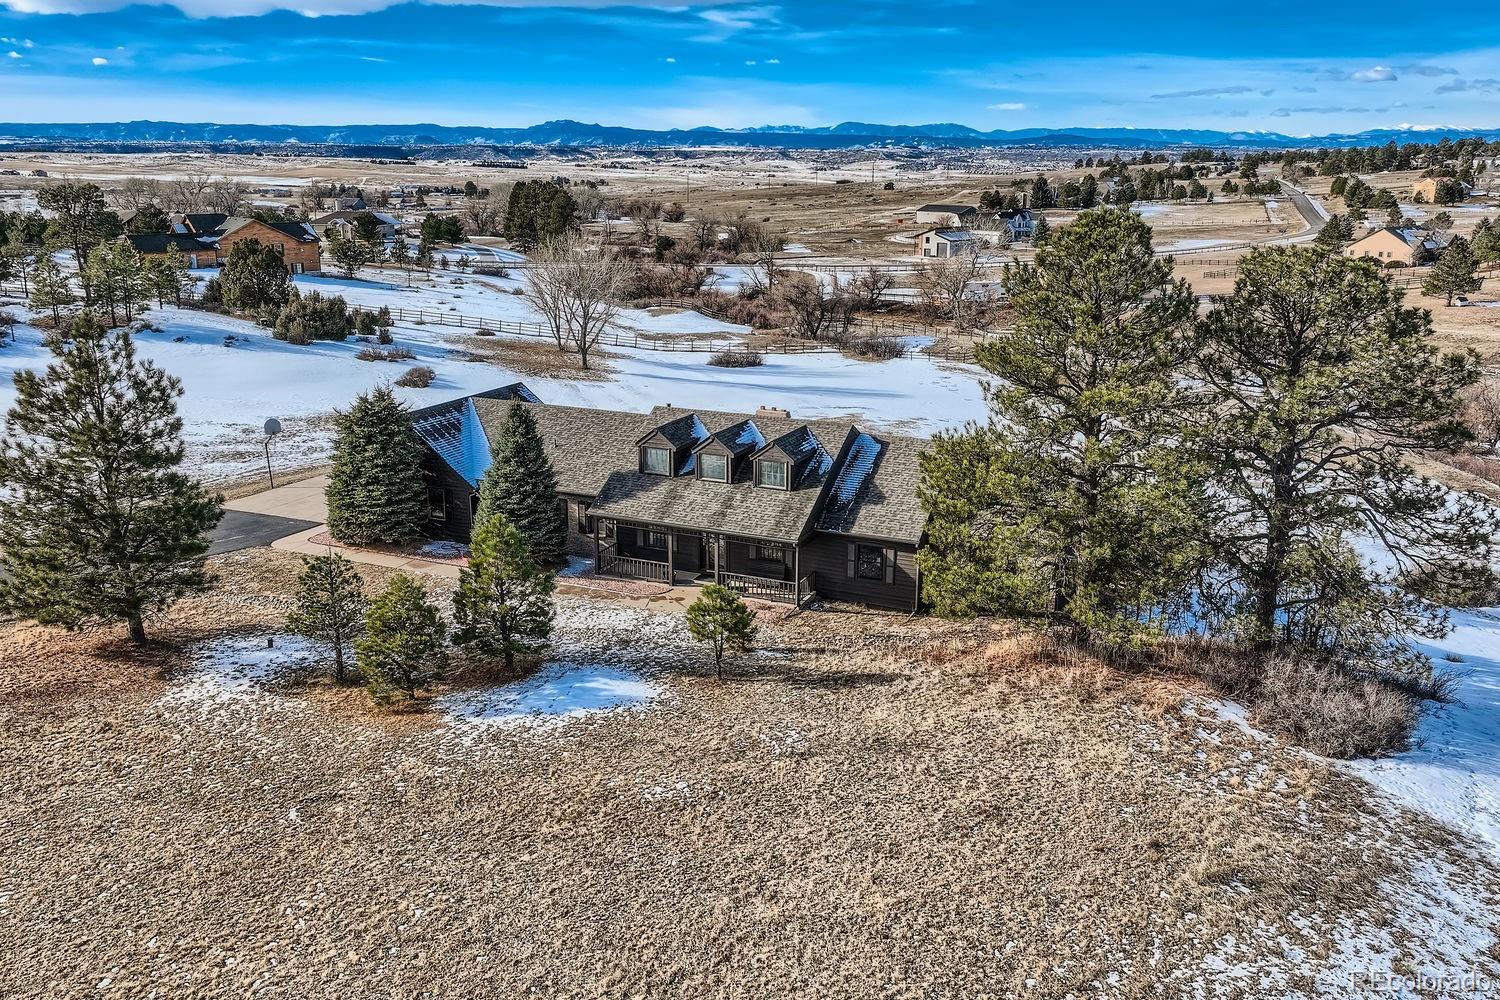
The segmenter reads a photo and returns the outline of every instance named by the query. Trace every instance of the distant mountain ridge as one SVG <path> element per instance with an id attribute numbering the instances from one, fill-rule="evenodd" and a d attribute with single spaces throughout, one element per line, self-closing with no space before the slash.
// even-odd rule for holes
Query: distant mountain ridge
<path id="1" fill-rule="evenodd" d="M 709 126 L 690 129 L 653 130 L 558 120 L 518 129 L 471 126 L 349 124 L 329 126 L 161 122 L 143 121 L 101 123 L 0 123 L 0 142 L 42 142 L 271 145 L 286 144 L 397 147 L 486 145 L 549 147 L 594 146 L 653 148 L 695 146 L 832 149 L 895 146 L 961 148 L 1014 146 L 1138 148 L 1176 146 L 1275 148 L 1382 145 L 1390 141 L 1434 143 L 1444 139 L 1500 137 L 1500 131 L 1463 128 L 1403 128 L 1301 137 L 1271 132 L 1140 128 L 1041 128 L 983 131 L 959 124 L 891 125 L 851 122 L 815 127 L 781 125 L 731 130 Z"/>

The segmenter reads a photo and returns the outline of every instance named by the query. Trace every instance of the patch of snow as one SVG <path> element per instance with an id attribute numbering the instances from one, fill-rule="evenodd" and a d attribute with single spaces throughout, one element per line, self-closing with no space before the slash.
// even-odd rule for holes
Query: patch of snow
<path id="1" fill-rule="evenodd" d="M 227 635 L 204 643 L 193 650 L 191 674 L 174 684 L 160 699 L 163 705 L 196 707 L 206 709 L 265 696 L 264 686 L 280 677 L 317 665 L 322 654 L 307 640 L 297 635 L 278 633 Z"/>
<path id="2" fill-rule="evenodd" d="M 459 692 L 436 699 L 435 706 L 444 715 L 450 726 L 480 729 L 532 726 L 554 726 L 570 720 L 606 712 L 644 709 L 661 697 L 664 692 L 660 686 L 627 669 L 599 664 L 552 663 L 522 681 L 476 691 Z"/>
<path id="3" fill-rule="evenodd" d="M 426 543 L 418 551 L 420 556 L 443 559 L 452 559 L 467 558 L 470 553 L 469 546 L 453 541 L 439 540 Z"/>
<path id="4" fill-rule="evenodd" d="M 1499 608 L 1452 613 L 1453 633 L 1441 640 L 1421 640 L 1414 643 L 1441 669 L 1458 670 L 1457 704 L 1440 708 L 1423 721 L 1418 730 L 1419 749 L 1379 760 L 1350 762 L 1347 767 L 1404 804 L 1475 837 L 1500 856 L 1500 612 Z M 1449 656 L 1461 658 L 1461 664 L 1447 661 Z"/>

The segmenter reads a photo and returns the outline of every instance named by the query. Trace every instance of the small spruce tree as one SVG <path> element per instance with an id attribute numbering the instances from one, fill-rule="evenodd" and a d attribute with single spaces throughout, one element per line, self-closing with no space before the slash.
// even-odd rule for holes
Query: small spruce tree
<path id="1" fill-rule="evenodd" d="M 687 609 L 685 615 L 689 633 L 696 640 L 710 644 L 714 656 L 716 677 L 722 679 L 725 654 L 743 654 L 752 648 L 758 632 L 755 616 L 736 591 L 718 584 L 707 584 L 700 595 Z"/>
<path id="2" fill-rule="evenodd" d="M 62 309 L 75 304 L 77 299 L 68 278 L 50 254 L 42 253 L 37 255 L 31 274 L 31 291 L 30 304 L 35 309 L 51 311 L 55 329 L 62 326 Z"/>
<path id="3" fill-rule="evenodd" d="M 516 655 L 536 655 L 545 650 L 553 625 L 553 578 L 534 564 L 521 533 L 502 515 L 493 515 L 481 523 L 473 534 L 469 564 L 462 572 L 454 599 L 455 642 L 480 656 L 503 657 L 507 673 L 514 673 Z"/>
<path id="4" fill-rule="evenodd" d="M 363 592 L 362 580 L 352 562 L 336 552 L 328 555 L 305 558 L 303 571 L 299 576 L 295 608 L 289 616 L 288 625 L 295 632 L 314 642 L 327 646 L 333 654 L 335 681 L 341 685 L 346 682 L 345 650 L 362 632 L 368 603 Z"/>
<path id="5" fill-rule="evenodd" d="M 389 387 L 382 386 L 358 397 L 350 409 L 337 415 L 333 463 L 327 494 L 330 534 L 343 543 L 357 545 L 376 543 L 407 544 L 418 538 L 427 518 L 426 487 L 421 469 L 422 445 L 412 426 L 409 411 L 398 401 Z"/>
<path id="6" fill-rule="evenodd" d="M 1461 237 L 1454 237 L 1446 248 L 1441 251 L 1435 264 L 1422 285 L 1423 294 L 1435 297 L 1445 297 L 1447 306 L 1452 306 L 1455 295 L 1465 295 L 1480 289 L 1483 280 L 1477 276 L 1478 263 L 1468 241 Z"/>
<path id="7" fill-rule="evenodd" d="M 492 463 L 480 485 L 480 503 L 476 521 L 480 524 L 493 515 L 501 514 L 519 530 L 533 559 L 542 566 L 559 564 L 566 557 L 567 519 L 558 497 L 555 474 L 545 453 L 544 444 L 533 416 L 524 405 L 515 402 L 509 409 L 492 446 Z"/>
<path id="8" fill-rule="evenodd" d="M 24 370 L 15 375 L 17 401 L 5 419 L 6 437 L 0 448 L 0 605 L 27 619 L 72 628 L 124 620 L 133 642 L 145 642 L 145 618 L 184 595 L 209 585 L 203 561 L 209 546 L 206 534 L 221 517 L 221 500 L 179 471 L 184 452 L 176 400 L 183 393 L 179 381 L 147 362 L 138 361 L 128 332 L 107 333 L 87 311 L 74 322 L 68 337 L 52 332 L 45 341 L 54 358 L 44 374 Z"/>
<path id="9" fill-rule="evenodd" d="M 387 704 L 400 694 L 409 702 L 415 699 L 417 692 L 443 676 L 446 666 L 446 628 L 439 611 L 419 584 L 406 575 L 397 573 L 386 588 L 372 603 L 366 616 L 364 635 L 355 642 L 356 663 L 374 699 Z"/>

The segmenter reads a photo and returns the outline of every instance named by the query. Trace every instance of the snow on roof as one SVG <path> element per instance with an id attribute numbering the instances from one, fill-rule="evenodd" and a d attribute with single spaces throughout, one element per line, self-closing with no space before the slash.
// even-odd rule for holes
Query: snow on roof
<path id="1" fill-rule="evenodd" d="M 880 443 L 864 432 L 858 432 L 850 448 L 847 459 L 833 487 L 833 495 L 837 502 L 848 503 L 853 501 L 868 479 L 881 450 Z"/>
<path id="2" fill-rule="evenodd" d="M 477 485 L 491 464 L 491 450 L 490 443 L 477 414 L 472 398 L 466 398 L 459 404 L 413 420 L 413 426 L 417 433 L 462 477 L 472 485 Z"/>
<path id="3" fill-rule="evenodd" d="M 746 420 L 736 435 L 733 444 L 737 446 L 747 445 L 757 450 L 765 446 L 764 436 L 752 420 Z"/>

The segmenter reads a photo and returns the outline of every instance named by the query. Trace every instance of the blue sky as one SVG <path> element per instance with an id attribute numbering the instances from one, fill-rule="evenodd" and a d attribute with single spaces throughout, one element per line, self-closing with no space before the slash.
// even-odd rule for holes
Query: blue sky
<path id="1" fill-rule="evenodd" d="M 394 4 L 381 0 L 189 0 L 145 7 L 108 0 L 0 0 L 0 121 L 156 119 L 326 124 L 354 122 L 525 125 L 559 117 L 653 128 L 722 125 L 959 122 L 981 128 L 1088 126 L 1196 127 L 1312 134 L 1408 124 L 1500 128 L 1500 24 L 1481 6 L 1413 3 L 1153 5 L 1085 2 L 1003 5 L 975 0 L 799 0 L 795 2 L 534 0 Z"/>

